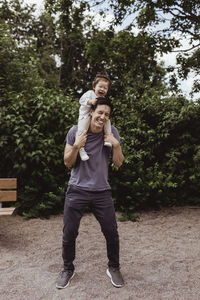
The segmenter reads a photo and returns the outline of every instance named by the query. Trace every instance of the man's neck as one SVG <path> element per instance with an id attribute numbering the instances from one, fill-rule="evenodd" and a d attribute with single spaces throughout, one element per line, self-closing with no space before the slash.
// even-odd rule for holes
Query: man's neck
<path id="1" fill-rule="evenodd" d="M 93 133 L 99 133 L 103 131 L 103 129 L 101 128 L 99 128 L 91 124 L 90 125 L 90 131 Z"/>

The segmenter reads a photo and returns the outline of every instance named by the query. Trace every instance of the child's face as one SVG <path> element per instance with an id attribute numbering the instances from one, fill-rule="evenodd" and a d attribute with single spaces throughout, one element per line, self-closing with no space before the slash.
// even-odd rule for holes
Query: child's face
<path id="1" fill-rule="evenodd" d="M 96 85 L 94 88 L 94 91 L 97 97 L 105 97 L 108 91 L 109 85 L 109 81 L 107 80 L 101 79 Z"/>

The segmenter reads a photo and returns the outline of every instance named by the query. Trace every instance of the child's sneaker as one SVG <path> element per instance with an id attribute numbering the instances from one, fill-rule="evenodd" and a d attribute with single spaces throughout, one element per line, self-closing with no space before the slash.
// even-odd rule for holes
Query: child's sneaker
<path id="1" fill-rule="evenodd" d="M 80 148 L 79 153 L 82 161 L 85 161 L 89 159 L 89 157 L 86 152 L 84 148 L 82 148 L 84 147 Z"/>
<path id="2" fill-rule="evenodd" d="M 112 149 L 112 144 L 109 142 L 104 141 L 104 146 L 111 147 Z"/>

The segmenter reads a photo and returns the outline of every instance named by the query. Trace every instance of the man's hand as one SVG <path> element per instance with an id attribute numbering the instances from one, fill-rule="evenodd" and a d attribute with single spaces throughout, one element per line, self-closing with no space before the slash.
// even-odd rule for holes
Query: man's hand
<path id="1" fill-rule="evenodd" d="M 104 137 L 104 141 L 111 143 L 113 147 L 115 147 L 119 145 L 119 141 L 116 139 L 112 133 L 108 133 L 110 134 L 105 134 Z"/>
<path id="2" fill-rule="evenodd" d="M 114 136 L 111 132 L 110 134 L 105 134 L 104 137 L 104 141 L 109 142 L 111 143 L 113 147 L 112 148 L 112 160 L 113 162 L 116 167 L 120 167 L 122 164 L 124 159 L 124 155 L 123 155 L 121 147 L 119 142 Z"/>
<path id="3" fill-rule="evenodd" d="M 75 141 L 73 145 L 66 144 L 64 152 L 64 163 L 67 167 L 71 167 L 76 161 L 79 150 L 79 149 L 85 145 L 87 137 L 86 131 L 84 131 L 84 132 L 80 134 L 76 133 Z"/>
<path id="4" fill-rule="evenodd" d="M 82 133 L 78 133 L 77 131 L 75 141 L 73 147 L 78 149 L 78 150 L 85 145 L 87 137 L 86 131 L 85 129 Z"/>

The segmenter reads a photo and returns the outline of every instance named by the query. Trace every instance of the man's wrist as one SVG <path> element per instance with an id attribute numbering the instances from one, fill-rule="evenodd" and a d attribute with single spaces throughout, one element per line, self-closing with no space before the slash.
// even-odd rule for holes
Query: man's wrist
<path id="1" fill-rule="evenodd" d="M 80 147 L 79 148 L 78 144 L 74 143 L 73 146 L 74 150 L 75 150 L 79 151 Z"/>
<path id="2" fill-rule="evenodd" d="M 120 147 L 120 144 L 118 140 L 116 140 L 113 144 L 113 148 L 117 148 Z"/>

